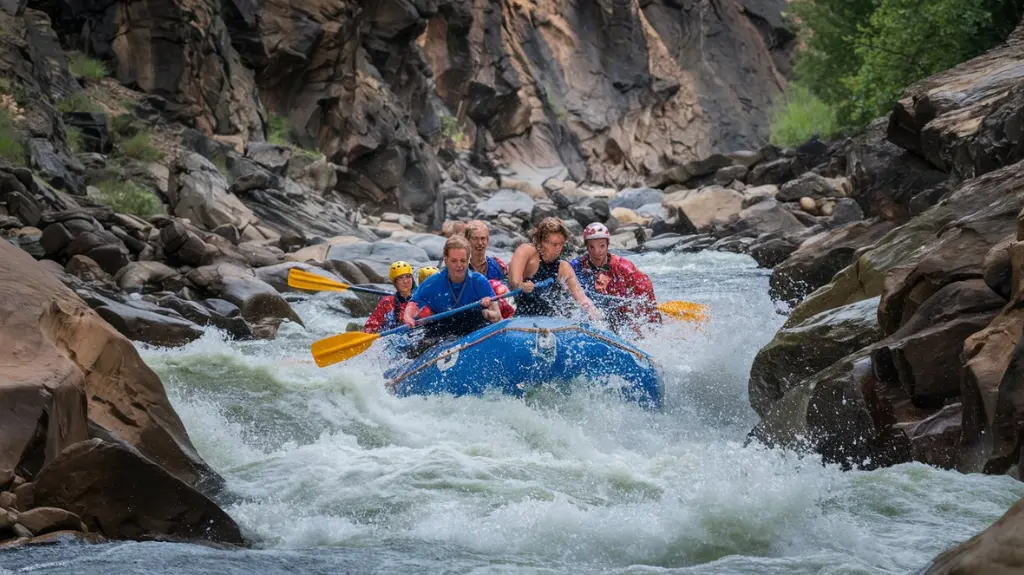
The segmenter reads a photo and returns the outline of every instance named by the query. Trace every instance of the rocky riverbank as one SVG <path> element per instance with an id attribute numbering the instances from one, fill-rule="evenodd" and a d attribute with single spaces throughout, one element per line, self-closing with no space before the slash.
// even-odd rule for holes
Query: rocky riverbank
<path id="1" fill-rule="evenodd" d="M 1024 26 L 1001 47 L 909 87 L 891 114 L 873 124 L 866 134 L 841 144 L 830 166 L 844 165 L 853 193 L 871 219 L 808 238 L 774 268 L 771 283 L 775 295 L 797 304 L 777 337 L 757 354 L 750 375 L 749 400 L 762 419 L 750 436 L 767 444 L 817 452 L 828 462 L 867 469 L 913 461 L 969 473 L 1021 475 L 1022 412 L 1019 368 L 1024 326 L 1022 279 L 1024 275 L 1024 156 L 1018 127 L 1024 108 Z M 1012 534 L 1019 529 L 1019 504 L 987 532 L 939 558 L 927 573 L 988 572 L 1018 564 L 1019 551 Z"/>

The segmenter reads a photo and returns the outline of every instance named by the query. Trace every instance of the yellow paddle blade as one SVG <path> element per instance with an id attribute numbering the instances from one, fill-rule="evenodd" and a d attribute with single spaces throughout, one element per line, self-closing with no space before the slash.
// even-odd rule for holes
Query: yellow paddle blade
<path id="1" fill-rule="evenodd" d="M 338 291 L 346 291 L 350 286 L 313 273 L 307 272 L 298 268 L 293 268 L 289 271 L 288 280 L 288 285 L 294 288 L 312 291 L 323 291 L 327 290 Z"/>
<path id="2" fill-rule="evenodd" d="M 369 349 L 373 343 L 381 335 L 359 332 L 346 332 L 314 342 L 311 347 L 313 357 L 319 367 L 325 367 L 354 357 Z"/>
<path id="3" fill-rule="evenodd" d="M 705 323 L 708 319 L 708 305 L 676 300 L 659 303 L 657 307 L 663 313 L 673 318 L 685 321 L 697 323 Z"/>

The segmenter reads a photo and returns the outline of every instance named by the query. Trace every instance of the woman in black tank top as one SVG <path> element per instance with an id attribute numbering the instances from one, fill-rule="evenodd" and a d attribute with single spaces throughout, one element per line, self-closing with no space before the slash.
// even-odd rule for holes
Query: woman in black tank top
<path id="1" fill-rule="evenodd" d="M 553 286 L 546 289 L 530 293 L 522 293 L 516 297 L 516 315 L 541 316 L 566 316 L 567 304 L 561 286 L 557 281 L 561 259 L 557 259 L 553 262 L 545 262 L 540 258 L 537 272 L 528 280 L 535 283 L 551 278 L 556 280 Z"/>
<path id="2" fill-rule="evenodd" d="M 509 288 L 516 289 L 528 282 L 533 284 L 550 279 L 556 280 L 553 285 L 535 292 L 523 293 L 516 297 L 516 315 L 553 316 L 572 317 L 577 307 L 574 303 L 585 309 L 592 319 L 599 319 L 601 314 L 581 288 L 574 271 L 569 264 L 561 259 L 565 244 L 572 235 L 561 220 L 550 216 L 541 221 L 533 231 L 531 243 L 518 246 L 509 265 Z M 529 277 L 525 277 L 526 269 L 533 258 L 537 258 L 538 269 Z"/>

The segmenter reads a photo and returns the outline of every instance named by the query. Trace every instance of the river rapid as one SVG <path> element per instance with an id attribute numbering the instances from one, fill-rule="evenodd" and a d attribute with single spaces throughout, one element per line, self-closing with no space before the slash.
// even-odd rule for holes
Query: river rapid
<path id="1" fill-rule="evenodd" d="M 744 255 L 705 252 L 688 255 L 644 255 L 630 258 L 652 276 L 660 300 L 683 299 L 711 304 L 711 320 L 703 331 L 669 325 L 640 344 L 663 364 L 666 376 L 666 406 L 652 414 L 596 391 L 583 390 L 570 396 L 540 393 L 524 400 L 509 398 L 394 397 L 383 389 L 382 366 L 374 350 L 343 364 L 320 370 L 308 360 L 310 342 L 345 329 L 328 293 L 294 305 L 308 328 L 287 324 L 273 341 L 226 342 L 214 332 L 181 349 L 142 349 L 146 361 L 161 375 L 174 405 L 202 456 L 225 477 L 234 498 L 224 506 L 255 544 L 252 550 L 227 550 L 198 545 L 122 542 L 99 545 L 64 544 L 0 552 L 0 573 L 134 574 L 207 573 L 214 574 L 341 573 L 854 574 L 913 573 L 944 549 L 988 526 L 1024 493 L 1024 484 L 1009 478 L 959 474 L 912 463 L 875 471 L 842 471 L 812 458 L 743 444 L 757 417 L 747 403 L 747 378 L 753 357 L 785 321 L 784 312 L 768 299 L 768 273 Z"/>

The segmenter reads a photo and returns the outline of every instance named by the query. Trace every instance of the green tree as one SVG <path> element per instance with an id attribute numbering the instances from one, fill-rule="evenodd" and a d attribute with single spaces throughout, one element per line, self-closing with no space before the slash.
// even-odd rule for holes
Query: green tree
<path id="1" fill-rule="evenodd" d="M 860 127 L 888 111 L 908 85 L 930 75 L 951 67 L 999 44 L 1019 24 L 1024 13 L 1024 0 L 792 0 L 791 9 L 798 23 L 803 50 L 798 54 L 794 69 L 797 85 L 807 87 L 813 96 L 835 109 L 837 125 L 843 129 Z"/>
<path id="2" fill-rule="evenodd" d="M 981 40 L 992 26 L 992 14 L 977 0 L 881 0 L 866 26 L 862 27 L 856 41 L 855 53 L 861 65 L 855 76 L 843 80 L 852 97 L 841 115 L 856 125 L 862 125 L 887 112 L 908 85 L 928 76 L 950 68 L 988 48 Z"/>
<path id="3" fill-rule="evenodd" d="M 849 91 L 843 83 L 844 79 L 855 76 L 860 68 L 860 60 L 855 51 L 859 28 L 868 23 L 875 6 L 876 0 L 793 0 L 789 7 L 799 22 L 799 39 L 805 47 L 799 54 L 794 67 L 794 73 L 800 84 L 807 87 L 817 97 L 827 103 L 836 106 L 850 99 Z"/>

